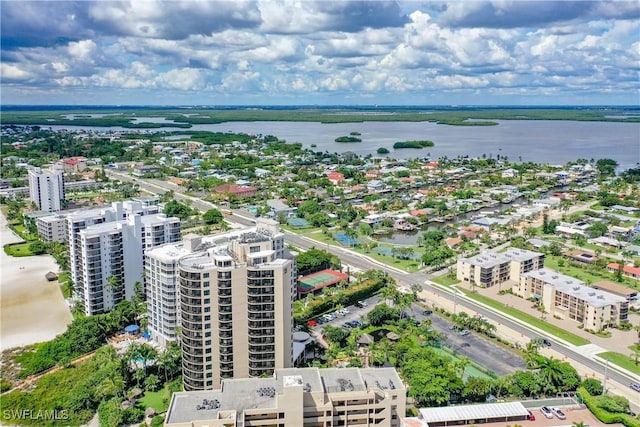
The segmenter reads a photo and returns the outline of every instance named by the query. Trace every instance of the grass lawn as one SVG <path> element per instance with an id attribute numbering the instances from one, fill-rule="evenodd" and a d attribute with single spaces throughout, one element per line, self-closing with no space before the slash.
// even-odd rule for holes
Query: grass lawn
<path id="1" fill-rule="evenodd" d="M 33 241 L 38 239 L 37 235 L 30 234 L 24 225 L 24 224 L 20 223 L 19 224 L 11 225 L 10 228 L 26 241 Z"/>
<path id="2" fill-rule="evenodd" d="M 568 261 L 564 260 L 564 266 L 560 267 L 557 262 L 562 258 L 550 255 L 545 256 L 545 267 L 561 272 L 563 274 L 573 277 L 586 283 L 594 283 L 604 279 L 611 280 L 612 276 L 603 270 L 603 274 L 595 274 L 589 271 L 570 265 Z"/>
<path id="3" fill-rule="evenodd" d="M 451 278 L 447 273 L 443 275 L 432 279 L 430 280 L 438 284 L 449 287 L 453 285 L 459 284 L 459 280 L 455 278 Z"/>
<path id="4" fill-rule="evenodd" d="M 619 353 L 613 352 L 603 352 L 596 355 L 604 359 L 608 359 L 610 362 L 615 364 L 627 370 L 636 374 L 640 375 L 640 365 L 635 363 L 635 360 L 632 358 Z"/>
<path id="5" fill-rule="evenodd" d="M 145 409 L 151 407 L 155 409 L 157 413 L 161 413 L 165 412 L 168 408 L 168 403 L 166 406 L 164 403 L 164 399 L 170 397 L 170 393 L 166 385 L 164 388 L 158 391 L 154 392 L 145 391 L 144 395 L 139 401 L 140 405 L 142 405 Z"/>
<path id="6" fill-rule="evenodd" d="M 462 378 L 466 381 L 470 377 L 478 377 L 488 379 L 495 379 L 495 376 L 492 376 L 484 371 L 480 366 L 470 361 L 466 367 Z M 435 352 L 449 357 L 453 360 L 458 360 L 460 359 L 446 349 L 440 348 L 432 348 Z"/>
<path id="7" fill-rule="evenodd" d="M 483 303 L 511 316 L 519 319 L 532 326 L 545 331 L 565 341 L 577 346 L 589 344 L 590 341 L 574 334 L 554 325 L 547 323 L 536 317 L 511 307 L 507 307 L 502 303 L 482 295 L 471 292 L 465 289 L 458 289 L 466 294 L 465 295 L 479 302 Z"/>
<path id="8" fill-rule="evenodd" d="M 361 248 L 355 247 L 346 247 L 335 241 L 333 238 L 322 233 L 313 233 L 315 234 L 308 235 L 308 237 L 323 244 L 327 244 L 338 247 L 344 247 L 356 252 L 372 258 L 383 263 L 403 270 L 409 272 L 416 272 L 420 270 L 421 266 L 421 261 L 412 259 L 408 260 L 395 258 L 387 255 L 377 253 L 372 250 L 368 252 Z M 393 246 L 378 243 L 378 247 L 387 247 L 391 248 Z M 322 247 L 318 247 L 318 249 L 322 249 Z"/>
<path id="9" fill-rule="evenodd" d="M 5 254 L 6 252 L 9 256 L 20 257 L 32 256 L 34 255 L 29 249 L 30 242 L 23 243 L 13 244 L 8 244 L 4 246 Z"/>

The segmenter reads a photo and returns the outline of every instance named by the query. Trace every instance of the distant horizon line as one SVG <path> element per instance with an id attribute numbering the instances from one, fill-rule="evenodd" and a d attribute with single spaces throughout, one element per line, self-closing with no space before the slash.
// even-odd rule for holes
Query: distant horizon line
<path id="1" fill-rule="evenodd" d="M 210 105 L 201 104 L 82 104 L 0 104 L 0 111 L 5 108 L 27 108 L 50 107 L 79 108 L 83 107 L 104 108 L 146 108 L 150 107 L 161 108 L 281 108 L 293 107 L 298 108 L 346 108 L 447 108 L 451 109 L 464 108 L 577 108 L 627 108 L 640 109 L 640 105 L 636 104 L 435 104 L 431 105 L 427 104 L 208 104 Z"/>

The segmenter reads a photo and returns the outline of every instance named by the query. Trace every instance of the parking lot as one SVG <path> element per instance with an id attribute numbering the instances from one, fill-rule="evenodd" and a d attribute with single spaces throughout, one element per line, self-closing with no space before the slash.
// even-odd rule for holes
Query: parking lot
<path id="1" fill-rule="evenodd" d="M 418 304 L 413 304 L 406 313 L 418 321 L 427 319 L 431 320 L 433 329 L 443 334 L 446 338 L 444 344 L 457 353 L 484 367 L 500 376 L 506 375 L 525 368 L 525 362 L 521 357 L 493 343 L 487 339 L 470 330 L 466 335 L 461 335 L 460 331 L 450 329 L 454 325 L 445 319 L 438 316 L 434 313 L 425 315 L 425 309 Z M 365 300 L 366 306 L 362 308 L 354 306 L 345 307 L 350 312 L 343 315 L 338 315 L 332 320 L 313 326 L 312 330 L 319 335 L 324 326 L 329 325 L 342 328 L 344 324 L 355 320 L 364 323 L 365 315 L 381 301 L 378 295 Z"/>

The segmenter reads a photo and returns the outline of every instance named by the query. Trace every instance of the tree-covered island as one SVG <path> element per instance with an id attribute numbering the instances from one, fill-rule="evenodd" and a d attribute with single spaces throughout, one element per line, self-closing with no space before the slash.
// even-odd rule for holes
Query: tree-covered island
<path id="1" fill-rule="evenodd" d="M 419 149 L 427 147 L 433 147 L 435 142 L 428 140 L 416 140 L 414 141 L 399 141 L 394 143 L 393 148 L 395 149 L 412 148 Z"/>

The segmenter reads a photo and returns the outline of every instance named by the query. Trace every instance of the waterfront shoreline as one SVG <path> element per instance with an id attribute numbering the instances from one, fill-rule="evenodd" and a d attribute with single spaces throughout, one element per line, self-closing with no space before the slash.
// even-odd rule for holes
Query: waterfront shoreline
<path id="1" fill-rule="evenodd" d="M 42 255 L 27 257 L 12 257 L 6 254 L 3 249 L 0 256 L 0 351 L 51 340 L 57 335 L 65 331 L 72 318 L 69 307 L 60 290 L 58 281 L 46 281 L 45 274 L 50 271 L 57 272 L 59 267 L 51 255 Z M 9 229 L 5 216 L 0 214 L 0 243 L 2 245 L 23 241 Z"/>

